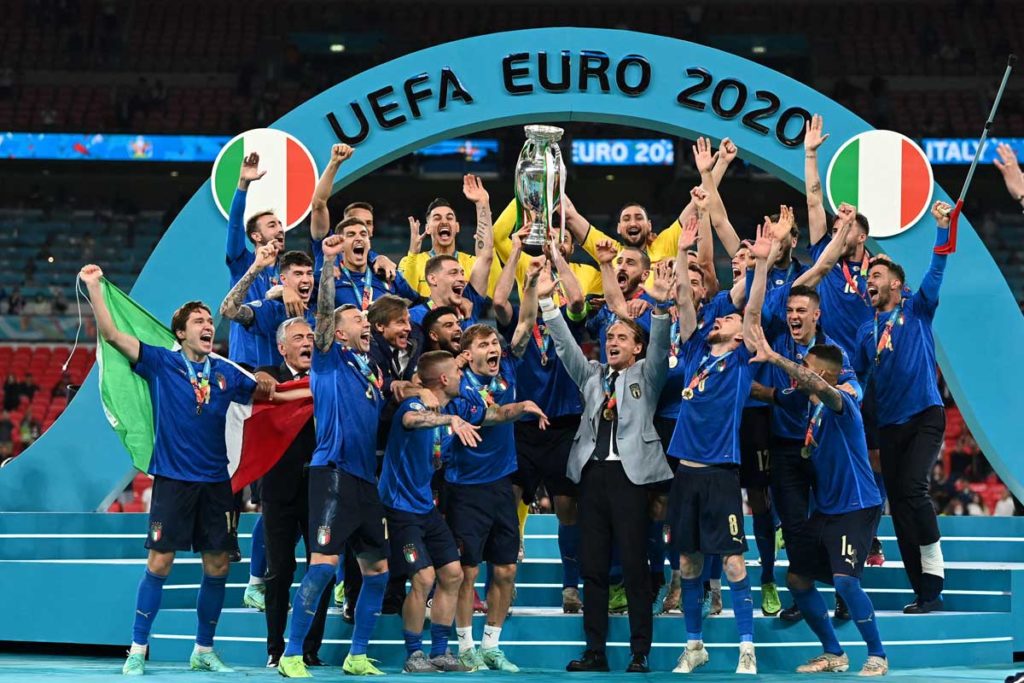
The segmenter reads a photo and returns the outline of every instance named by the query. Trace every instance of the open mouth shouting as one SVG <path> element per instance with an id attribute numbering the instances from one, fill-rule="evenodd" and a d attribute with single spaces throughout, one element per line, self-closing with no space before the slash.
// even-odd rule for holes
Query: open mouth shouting
<path id="1" fill-rule="evenodd" d="M 362 240 L 354 240 L 352 248 L 353 255 L 360 259 L 365 258 L 368 250 L 368 246 L 366 242 Z"/>
<path id="2" fill-rule="evenodd" d="M 202 348 L 206 350 L 212 349 L 214 334 L 214 329 L 208 329 L 201 332 L 199 336 L 199 341 Z"/>
<path id="3" fill-rule="evenodd" d="M 299 353 L 300 358 L 307 359 L 312 359 L 312 348 L 302 348 Z"/>
<path id="4" fill-rule="evenodd" d="M 303 283 L 298 285 L 296 289 L 298 294 L 303 301 L 308 301 L 312 293 L 313 283 Z"/>
<path id="5" fill-rule="evenodd" d="M 631 225 L 625 229 L 625 239 L 632 244 L 637 244 L 641 242 L 643 238 L 643 228 L 638 225 Z"/>
<path id="6" fill-rule="evenodd" d="M 791 318 L 789 321 L 789 327 L 791 332 L 794 337 L 799 336 L 803 328 L 803 320 L 800 318 Z"/>
<path id="7" fill-rule="evenodd" d="M 489 375 L 495 376 L 498 374 L 500 365 L 500 351 L 495 350 L 488 353 L 486 360 L 486 365 Z"/>
<path id="8" fill-rule="evenodd" d="M 617 347 L 619 346 L 609 346 L 606 350 L 607 360 L 610 365 L 614 365 L 618 362 L 622 355 L 622 350 Z"/>
<path id="9" fill-rule="evenodd" d="M 616 274 L 616 280 L 620 288 L 624 291 L 628 288 L 629 282 L 629 278 L 627 273 L 623 270 L 618 270 Z"/>
<path id="10" fill-rule="evenodd" d="M 877 286 L 872 285 L 868 285 L 867 290 L 868 295 L 871 302 L 874 306 L 878 303 L 880 290 Z"/>
<path id="11" fill-rule="evenodd" d="M 447 242 L 451 240 L 453 235 L 453 231 L 451 225 L 443 224 L 437 228 L 436 235 L 439 240 L 443 242 Z"/>

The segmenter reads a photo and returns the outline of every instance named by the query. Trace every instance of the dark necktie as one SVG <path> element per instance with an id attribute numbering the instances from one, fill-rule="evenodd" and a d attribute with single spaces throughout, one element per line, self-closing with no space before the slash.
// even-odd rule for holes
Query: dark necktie
<path id="1" fill-rule="evenodd" d="M 307 371 L 299 371 L 294 374 L 293 380 L 297 380 L 305 378 L 308 374 Z"/>
<path id="2" fill-rule="evenodd" d="M 603 403 L 598 419 L 598 429 L 594 457 L 599 461 L 605 461 L 613 450 L 617 455 L 617 449 L 615 442 L 616 425 L 618 414 L 615 398 L 615 383 L 619 374 L 617 371 L 613 371 L 608 380 L 610 391 Z M 611 404 L 611 419 L 605 419 L 605 412 Z"/>

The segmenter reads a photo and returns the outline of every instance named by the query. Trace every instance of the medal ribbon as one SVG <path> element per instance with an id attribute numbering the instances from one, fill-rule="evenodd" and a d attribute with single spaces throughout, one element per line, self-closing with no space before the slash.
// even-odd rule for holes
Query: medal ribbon
<path id="1" fill-rule="evenodd" d="M 893 309 L 885 323 L 881 336 L 879 334 L 878 313 L 876 312 L 874 318 L 874 327 L 873 332 L 876 349 L 875 360 L 877 366 L 880 362 L 880 357 L 882 353 L 887 347 L 891 347 L 892 333 L 892 329 L 894 325 L 902 316 L 903 300 L 901 299 L 900 303 Z"/>
<path id="2" fill-rule="evenodd" d="M 502 378 L 500 373 L 491 379 L 485 387 L 473 371 L 471 370 L 465 374 L 475 390 L 477 390 L 483 399 L 487 407 L 496 404 L 493 395 L 496 392 L 507 390 L 508 385 Z"/>
<path id="3" fill-rule="evenodd" d="M 348 279 L 357 300 L 361 300 L 361 310 L 364 311 L 368 310 L 369 306 L 373 299 L 372 276 L 371 270 L 368 267 L 364 274 L 364 283 L 361 298 L 359 289 L 356 283 L 353 274 L 343 264 L 341 268 L 343 272 Z"/>
<path id="4" fill-rule="evenodd" d="M 432 452 L 433 466 L 436 471 L 442 468 L 442 449 L 441 447 L 443 438 L 442 425 L 434 428 Z"/>
<path id="5" fill-rule="evenodd" d="M 361 373 L 367 381 L 379 391 L 381 391 L 383 386 L 383 374 L 379 377 L 371 365 L 369 359 L 362 354 L 354 352 L 352 352 Z"/>
<path id="6" fill-rule="evenodd" d="M 539 351 L 542 365 L 546 365 L 548 361 L 548 352 L 551 342 L 550 334 L 545 323 L 537 322 L 533 327 L 532 333 L 533 339 Z"/>
<path id="7" fill-rule="evenodd" d="M 720 366 L 719 373 L 725 370 L 725 361 L 735 350 L 731 350 L 716 360 L 709 354 L 705 356 L 701 361 L 697 371 L 691 379 L 686 389 L 691 392 L 710 375 L 712 367 L 716 365 Z M 713 359 L 713 363 L 708 363 L 708 359 Z"/>
<path id="8" fill-rule="evenodd" d="M 870 298 L 866 292 L 861 292 L 856 277 L 852 275 L 847 262 L 844 258 L 842 265 L 842 270 L 844 278 L 848 286 L 869 306 L 871 306 Z M 860 276 L 866 279 L 869 260 L 867 251 L 865 251 L 859 271 Z"/>
<path id="9" fill-rule="evenodd" d="M 604 411 L 615 411 L 617 408 L 617 398 L 615 392 L 615 388 L 614 384 L 611 380 L 611 374 L 603 376 L 603 387 L 605 399 Z M 617 375 L 619 373 L 613 373 Z"/>
<path id="10" fill-rule="evenodd" d="M 672 309 L 672 318 L 673 318 L 670 329 L 670 345 L 669 354 L 670 358 L 678 357 L 681 345 L 681 337 L 678 316 L 674 306 Z"/>
<path id="11" fill-rule="evenodd" d="M 192 386 L 197 406 L 196 411 L 196 415 L 200 414 L 203 405 L 209 403 L 211 391 L 210 384 L 210 360 L 208 355 L 205 360 L 202 371 L 197 375 L 193 366 L 182 350 L 180 354 L 185 364 L 190 382 Z"/>
<path id="12" fill-rule="evenodd" d="M 824 405 L 820 401 L 811 412 L 810 405 L 808 407 L 809 419 L 804 441 L 804 447 L 817 446 L 817 443 L 814 439 L 814 431 L 820 425 L 821 419 L 821 415 Z"/>
<path id="13" fill-rule="evenodd" d="M 458 322 L 462 323 L 465 319 L 464 315 L 459 307 L 455 307 L 451 307 L 455 310 Z M 436 309 L 436 304 L 432 298 L 426 300 L 425 304 L 429 312 L 430 311 Z"/>

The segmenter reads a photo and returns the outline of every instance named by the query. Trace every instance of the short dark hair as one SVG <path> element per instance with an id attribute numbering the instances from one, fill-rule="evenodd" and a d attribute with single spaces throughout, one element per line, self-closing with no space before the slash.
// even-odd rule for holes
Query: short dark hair
<path id="1" fill-rule="evenodd" d="M 367 310 L 368 318 L 372 328 L 376 330 L 378 325 L 385 326 L 397 319 L 408 310 L 409 302 L 404 298 L 389 294 L 380 297 L 373 302 Z"/>
<path id="2" fill-rule="evenodd" d="M 174 313 L 171 320 L 171 327 L 172 333 L 177 334 L 177 332 L 185 330 L 187 321 L 192 313 L 199 310 L 204 310 L 212 316 L 212 310 L 202 301 L 195 300 L 189 301 L 181 305 Z"/>
<path id="3" fill-rule="evenodd" d="M 252 236 L 258 231 L 258 219 L 259 219 L 265 216 L 276 216 L 276 214 L 273 210 L 267 209 L 258 212 L 249 217 L 246 221 L 246 235 L 254 244 L 255 242 Z"/>
<path id="4" fill-rule="evenodd" d="M 355 217 L 346 217 L 337 224 L 334 229 L 334 234 L 341 234 L 345 228 L 354 225 L 362 226 L 368 230 L 368 227 L 363 220 Z"/>
<path id="5" fill-rule="evenodd" d="M 312 268 L 314 264 L 313 261 L 307 253 L 297 250 L 293 250 L 284 253 L 280 260 L 279 271 L 283 273 L 294 267 L 308 267 Z"/>
<path id="6" fill-rule="evenodd" d="M 418 358 L 417 373 L 423 386 L 429 388 L 435 385 L 439 379 L 439 375 L 437 368 L 447 362 L 451 361 L 455 358 L 450 352 L 443 350 L 427 351 Z"/>
<path id="7" fill-rule="evenodd" d="M 906 277 L 904 269 L 898 264 L 888 258 L 880 257 L 874 257 L 869 263 L 869 271 L 876 266 L 883 266 L 888 270 L 889 274 L 897 279 L 904 284 L 906 283 Z"/>
<path id="8" fill-rule="evenodd" d="M 613 323 L 607 328 L 609 329 L 616 324 L 622 324 L 629 328 L 633 335 L 635 342 L 646 346 L 646 334 L 643 329 L 635 320 L 627 318 L 620 318 L 615 319 Z"/>
<path id="9" fill-rule="evenodd" d="M 798 285 L 791 287 L 788 297 L 789 298 L 800 296 L 806 297 L 820 307 L 820 296 L 816 289 L 805 285 Z"/>
<path id="10" fill-rule="evenodd" d="M 497 330 L 492 326 L 482 323 L 477 323 L 472 325 L 463 332 L 461 343 L 463 350 L 468 349 L 475 340 L 479 338 L 483 339 L 493 335 L 498 335 Z"/>
<path id="11" fill-rule="evenodd" d="M 336 329 L 341 320 L 342 314 L 350 310 L 355 310 L 360 311 L 359 307 L 358 307 L 353 304 L 343 304 L 335 308 L 333 316 Z"/>
<path id="12" fill-rule="evenodd" d="M 651 260 L 646 251 L 637 247 L 630 246 L 626 246 L 619 252 L 632 251 L 640 255 L 640 260 L 644 270 L 651 270 Z"/>
<path id="13" fill-rule="evenodd" d="M 435 326 L 440 318 L 446 315 L 452 315 L 458 318 L 458 313 L 455 308 L 448 306 L 439 306 L 429 311 L 422 320 L 421 325 L 423 332 L 429 334 L 430 330 Z"/>
<path id="14" fill-rule="evenodd" d="M 621 220 L 622 213 L 628 208 L 634 206 L 639 207 L 644 213 L 648 220 L 650 219 L 649 213 L 644 205 L 639 202 L 633 201 L 628 201 L 622 205 L 617 215 L 617 219 Z"/>
<path id="15" fill-rule="evenodd" d="M 705 271 L 697 264 L 692 262 L 688 262 L 688 271 L 696 273 L 700 275 L 702 285 L 705 284 L 706 279 L 705 276 Z"/>
<path id="16" fill-rule="evenodd" d="M 427 208 L 426 215 L 428 218 L 432 211 L 438 208 L 452 208 L 451 203 L 446 199 L 438 197 L 429 203 Z"/>
<path id="17" fill-rule="evenodd" d="M 440 271 L 444 268 L 444 263 L 448 261 L 459 263 L 458 259 L 451 255 L 445 254 L 438 254 L 428 259 L 424 267 L 424 276 L 425 278 Z"/>
<path id="18" fill-rule="evenodd" d="M 819 344 L 811 347 L 807 352 L 807 356 L 813 356 L 829 364 L 838 370 L 843 367 L 843 352 L 839 347 L 831 344 Z"/>
<path id="19" fill-rule="evenodd" d="M 862 214 L 858 212 L 855 215 L 855 221 L 865 235 L 870 235 L 870 229 L 868 219 Z"/>
<path id="20" fill-rule="evenodd" d="M 351 211 L 358 209 L 362 209 L 368 211 L 373 215 L 373 207 L 369 202 L 357 201 L 351 203 L 344 208 L 343 213 L 343 217 L 348 217 Z"/>

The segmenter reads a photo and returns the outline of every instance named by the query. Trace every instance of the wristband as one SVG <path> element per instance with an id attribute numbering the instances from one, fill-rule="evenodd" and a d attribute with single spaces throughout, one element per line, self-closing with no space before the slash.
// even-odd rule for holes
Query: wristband
<path id="1" fill-rule="evenodd" d="M 554 302 L 553 298 L 549 297 L 544 298 L 539 300 L 539 305 L 542 311 L 542 312 L 546 313 L 551 311 L 556 310 L 557 307 Z"/>

